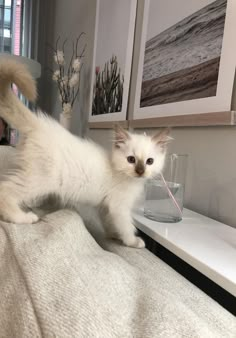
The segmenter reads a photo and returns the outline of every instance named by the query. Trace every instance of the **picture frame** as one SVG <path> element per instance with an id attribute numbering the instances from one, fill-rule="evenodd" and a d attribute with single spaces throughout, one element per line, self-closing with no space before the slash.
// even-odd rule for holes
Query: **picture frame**
<path id="1" fill-rule="evenodd" d="M 170 0 L 139 0 L 137 28 L 135 40 L 136 44 L 134 54 L 133 74 L 131 92 L 131 100 L 129 110 L 130 127 L 180 126 L 211 125 L 231 125 L 235 123 L 235 114 L 232 102 L 236 63 L 236 44 L 233 44 L 236 27 L 236 2 L 232 0 L 203 0 L 199 2 L 186 0 L 179 0 L 170 4 Z M 199 38 L 205 35 L 205 39 L 202 44 L 198 41 L 201 48 L 200 55 L 207 59 L 195 63 L 190 61 L 190 66 L 177 69 L 181 62 L 181 52 L 175 50 L 177 43 L 173 40 L 182 34 L 185 44 L 188 39 L 194 40 L 195 36 L 187 35 L 194 30 L 198 29 Z M 159 33 L 148 39 L 148 29 L 155 31 L 155 24 L 147 21 L 153 17 L 158 23 L 158 16 L 166 16 L 170 10 L 172 25 L 164 27 Z M 206 90 L 202 87 L 194 88 L 194 80 L 192 90 L 188 93 L 180 89 L 186 89 L 191 81 L 184 86 L 185 76 L 200 76 L 205 84 Z M 174 15 L 178 16 L 174 7 L 181 3 L 181 12 L 188 13 L 185 17 L 175 21 Z M 179 61 L 172 67 L 176 71 L 165 70 L 167 63 L 171 66 L 169 60 L 175 56 Z M 153 2 L 160 8 L 164 8 L 163 12 L 158 11 L 157 17 L 149 14 L 154 12 L 151 7 Z M 183 4 L 194 5 L 199 7 L 201 2 L 202 7 L 195 11 L 183 9 Z M 208 83 L 204 72 L 208 71 L 214 74 L 207 74 L 214 79 L 211 84 L 211 88 L 207 88 Z M 209 39 L 217 34 L 222 36 L 221 48 L 218 40 L 215 44 Z M 192 41 L 189 47 L 189 57 L 195 57 L 193 49 Z M 222 31 L 222 12 L 226 2 L 223 32 Z M 205 28 L 211 30 L 206 33 L 200 25 L 205 19 Z M 155 74 L 155 65 L 158 73 L 152 82 L 152 70 Z M 168 80 L 170 81 L 169 96 L 164 86 L 168 87 Z M 169 49 L 159 47 L 161 43 L 168 45 Z M 207 53 L 207 48 L 211 48 L 212 58 Z M 219 18 L 217 28 L 212 22 Z M 182 60 L 182 64 L 189 61 L 187 57 Z M 159 55 L 155 54 L 155 48 L 159 49 Z M 148 102 L 149 97 L 154 98 L 154 101 Z M 209 66 L 201 70 L 203 64 Z M 217 61 L 216 58 L 220 48 L 220 53 Z M 171 96 L 174 91 L 175 101 Z M 155 102 L 155 97 L 159 93 L 158 98 Z M 163 52 L 163 59 L 161 59 L 161 52 Z M 165 19 L 160 21 L 166 24 Z M 189 23 L 193 20 L 193 26 Z M 147 94 L 145 98 L 144 88 Z M 200 28 L 204 31 L 199 33 Z M 214 51 L 217 45 L 218 50 Z M 186 68 L 189 73 L 186 75 Z M 181 96 L 186 98 L 181 100 Z M 147 79 L 145 84 L 145 75 Z M 170 102 L 167 101 L 170 96 Z M 155 64 L 155 56 L 157 60 Z"/>
<path id="2" fill-rule="evenodd" d="M 95 33 L 92 72 L 89 112 L 89 126 L 93 128 L 98 128 L 102 127 L 107 128 L 111 127 L 115 122 L 119 122 L 122 126 L 127 126 L 127 112 L 131 71 L 136 12 L 137 0 L 123 0 L 119 1 L 101 0 L 96 0 L 96 14 Z M 107 13 L 113 13 L 112 18 L 105 14 Z M 107 88 L 112 88 L 112 96 Z"/>

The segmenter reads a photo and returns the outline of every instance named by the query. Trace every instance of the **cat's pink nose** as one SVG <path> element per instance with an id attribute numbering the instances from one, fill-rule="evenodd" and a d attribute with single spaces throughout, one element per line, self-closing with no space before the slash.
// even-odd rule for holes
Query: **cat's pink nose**
<path id="1" fill-rule="evenodd" d="M 145 170 L 144 169 L 144 168 L 137 167 L 136 169 L 135 167 L 135 171 L 139 176 L 143 175 Z"/>
<path id="2" fill-rule="evenodd" d="M 145 167 L 143 162 L 139 160 L 136 165 L 135 168 L 135 172 L 140 176 L 142 176 L 144 174 L 145 168 Z"/>

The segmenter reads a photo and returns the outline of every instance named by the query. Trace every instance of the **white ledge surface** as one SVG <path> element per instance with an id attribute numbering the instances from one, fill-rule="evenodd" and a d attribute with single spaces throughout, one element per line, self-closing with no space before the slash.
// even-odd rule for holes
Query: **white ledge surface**
<path id="1" fill-rule="evenodd" d="M 236 296 L 236 229 L 184 208 L 183 221 L 176 223 L 161 223 L 150 220 L 143 216 L 143 210 L 140 209 L 135 211 L 133 215 L 136 227 L 170 251 L 199 271 L 233 295 Z"/>

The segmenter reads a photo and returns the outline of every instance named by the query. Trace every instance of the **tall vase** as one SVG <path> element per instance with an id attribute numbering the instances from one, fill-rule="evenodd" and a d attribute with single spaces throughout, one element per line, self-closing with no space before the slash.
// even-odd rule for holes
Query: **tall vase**
<path id="1" fill-rule="evenodd" d="M 66 129 L 70 131 L 71 127 L 71 120 L 72 120 L 71 116 L 68 116 L 68 117 L 61 113 L 60 114 L 60 124 Z"/>

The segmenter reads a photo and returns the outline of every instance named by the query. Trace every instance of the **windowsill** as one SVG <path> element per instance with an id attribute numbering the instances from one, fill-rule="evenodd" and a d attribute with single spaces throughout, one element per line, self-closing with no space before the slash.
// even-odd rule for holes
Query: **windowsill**
<path id="1" fill-rule="evenodd" d="M 150 220 L 144 217 L 142 209 L 135 211 L 133 215 L 136 227 L 157 242 L 187 263 L 206 276 L 234 296 L 236 296 L 236 271 L 235 267 L 236 261 L 236 229 L 184 208 L 184 216 L 182 221 L 178 223 L 161 223 Z"/>

